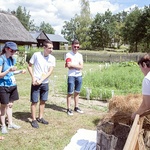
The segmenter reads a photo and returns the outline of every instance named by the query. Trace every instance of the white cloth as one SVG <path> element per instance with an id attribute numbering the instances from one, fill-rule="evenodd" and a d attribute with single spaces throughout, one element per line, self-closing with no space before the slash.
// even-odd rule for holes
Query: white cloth
<path id="1" fill-rule="evenodd" d="M 47 74 L 50 68 L 51 67 L 55 67 L 56 63 L 55 57 L 54 56 L 50 54 L 46 57 L 45 58 L 42 52 L 35 52 L 32 56 L 30 60 L 30 63 L 34 65 L 34 74 L 35 78 L 39 79 L 39 80 L 41 79 L 43 75 Z M 42 83 L 48 83 L 48 79 L 49 78 L 45 79 Z"/>
<path id="2" fill-rule="evenodd" d="M 70 143 L 63 149 L 66 150 L 96 150 L 96 144 L 97 132 L 93 130 L 79 129 L 76 134 L 72 137 Z"/>
<path id="3" fill-rule="evenodd" d="M 71 63 L 75 65 L 82 64 L 83 64 L 83 58 L 82 54 L 81 54 L 78 52 L 75 54 L 71 51 L 67 53 L 65 59 L 65 61 L 68 57 L 69 58 L 71 59 Z M 68 76 L 73 76 L 77 77 L 78 76 L 82 76 L 82 74 L 81 70 L 73 69 L 68 69 Z"/>
<path id="4" fill-rule="evenodd" d="M 142 84 L 142 94 L 145 95 L 150 95 L 150 71 L 144 78 Z"/>

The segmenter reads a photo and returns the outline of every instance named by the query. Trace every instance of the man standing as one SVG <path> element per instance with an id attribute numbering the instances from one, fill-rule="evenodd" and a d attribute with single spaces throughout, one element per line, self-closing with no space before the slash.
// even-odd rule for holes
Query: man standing
<path id="1" fill-rule="evenodd" d="M 74 95 L 74 106 L 75 104 L 74 111 L 75 111 L 79 113 L 83 113 L 83 111 L 78 107 L 79 95 L 81 89 L 82 81 L 82 77 L 83 61 L 83 56 L 78 52 L 79 46 L 79 41 L 75 39 L 72 43 L 72 51 L 71 51 L 66 54 L 66 59 L 65 57 L 66 62 L 65 67 L 69 68 L 68 69 L 68 79 L 67 84 L 68 88 L 67 93 L 68 91 L 67 98 L 67 114 L 69 115 L 73 115 L 73 113 L 70 107 L 71 105 L 71 100 L 73 93 Z"/>
<path id="2" fill-rule="evenodd" d="M 35 52 L 31 58 L 28 65 L 28 70 L 30 74 L 32 79 L 31 92 L 31 109 L 32 121 L 31 123 L 32 127 L 37 128 L 39 128 L 38 122 L 45 124 L 49 124 L 49 122 L 43 119 L 44 110 L 45 106 L 45 103 L 48 99 L 48 93 L 49 89 L 48 78 L 52 73 L 55 66 L 56 61 L 54 56 L 51 55 L 51 53 L 53 49 L 53 43 L 49 40 L 45 40 L 43 43 L 44 52 Z M 36 108 L 39 98 L 40 98 L 38 119 L 37 117 L 36 119 Z M 33 64 L 33 69 L 32 67 Z"/>

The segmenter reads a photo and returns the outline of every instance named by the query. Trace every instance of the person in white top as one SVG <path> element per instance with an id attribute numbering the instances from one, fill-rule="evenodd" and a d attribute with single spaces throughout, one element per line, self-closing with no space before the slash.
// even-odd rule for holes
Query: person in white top
<path id="1" fill-rule="evenodd" d="M 74 94 L 74 111 L 78 112 L 79 113 L 83 113 L 83 111 L 79 108 L 78 104 L 79 98 L 79 94 L 81 89 L 82 83 L 82 77 L 83 61 L 83 55 L 78 52 L 79 46 L 79 41 L 75 39 L 72 43 L 72 51 L 71 51 L 66 54 L 65 61 L 65 67 L 69 68 L 68 69 L 68 74 L 67 89 L 68 87 L 67 93 L 68 91 L 67 98 L 67 114 L 69 115 L 73 115 L 72 109 L 70 108 L 71 104 L 72 95 Z"/>
<path id="2" fill-rule="evenodd" d="M 47 101 L 48 97 L 49 86 L 48 82 L 48 78 L 52 73 L 55 66 L 56 61 L 54 56 L 52 55 L 51 55 L 53 48 L 53 43 L 49 40 L 45 40 L 43 43 L 44 52 L 35 52 L 32 56 L 29 62 L 28 66 L 28 70 L 31 76 L 32 80 L 31 91 L 31 96 L 30 94 L 31 100 L 31 109 L 32 121 L 31 123 L 32 127 L 37 128 L 39 128 L 38 122 L 45 124 L 49 124 L 49 122 L 43 119 L 44 110 L 45 106 L 45 102 Z M 40 99 L 39 107 L 39 111 L 38 118 L 36 118 L 36 107 L 39 100 Z M 33 64 L 33 68 L 32 66 Z"/>
<path id="3" fill-rule="evenodd" d="M 143 100 L 140 106 L 137 111 L 132 114 L 131 119 L 134 119 L 136 115 L 137 114 L 141 115 L 145 112 L 150 109 L 150 54 L 145 54 L 140 60 L 139 58 L 138 64 L 141 70 L 144 75 L 144 78 L 142 84 L 142 90 Z"/>

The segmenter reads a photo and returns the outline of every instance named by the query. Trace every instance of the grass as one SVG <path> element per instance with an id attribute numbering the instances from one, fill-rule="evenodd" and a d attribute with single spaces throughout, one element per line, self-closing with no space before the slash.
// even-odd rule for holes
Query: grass
<path id="1" fill-rule="evenodd" d="M 70 142 L 71 137 L 75 134 L 78 129 L 83 128 L 91 130 L 95 130 L 98 123 L 107 109 L 107 107 L 101 107 L 98 100 L 96 103 L 96 105 L 92 102 L 85 100 L 81 100 L 80 103 L 81 108 L 83 109 L 85 113 L 81 115 L 74 112 L 74 116 L 67 116 L 66 111 L 66 98 L 65 100 L 66 95 L 61 93 L 61 89 L 60 84 L 66 82 L 67 69 L 64 66 L 64 62 L 60 61 L 57 61 L 57 65 L 50 79 L 50 86 L 49 99 L 46 105 L 44 118 L 49 121 L 49 125 L 39 124 L 40 128 L 36 129 L 32 128 L 30 123 L 31 119 L 30 108 L 30 89 L 31 79 L 28 72 L 24 75 L 16 75 L 16 79 L 17 81 L 20 98 L 18 101 L 14 102 L 13 113 L 13 120 L 15 124 L 21 125 L 22 128 L 18 130 L 10 130 L 8 134 L 3 136 L 5 136 L 5 140 L 1 141 L 0 149 L 5 150 L 21 150 L 19 149 L 26 150 L 63 150 L 66 145 Z M 92 63 L 94 64 L 84 64 L 84 71 L 88 71 L 91 68 L 97 69 L 100 65 Z M 72 102 L 72 108 L 73 106 L 73 100 Z"/>

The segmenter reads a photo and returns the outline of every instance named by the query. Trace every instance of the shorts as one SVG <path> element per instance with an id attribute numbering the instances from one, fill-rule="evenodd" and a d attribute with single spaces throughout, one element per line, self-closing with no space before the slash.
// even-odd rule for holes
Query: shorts
<path id="1" fill-rule="evenodd" d="M 0 86 L 0 103 L 3 104 L 8 104 L 10 101 L 14 101 L 19 99 L 19 94 L 18 93 L 17 86 L 12 86 L 8 87 Z"/>
<path id="2" fill-rule="evenodd" d="M 39 100 L 39 96 L 40 98 L 40 100 L 46 101 L 47 101 L 48 97 L 48 93 L 49 89 L 48 83 L 43 83 L 45 84 L 35 85 L 37 86 L 31 85 L 31 100 L 30 101 L 34 103 L 37 103 Z"/>
<path id="3" fill-rule="evenodd" d="M 74 92 L 79 93 L 80 93 L 81 88 L 82 84 L 82 76 L 75 77 L 73 76 L 68 76 L 68 91 L 67 89 L 68 94 L 73 94 Z"/>

